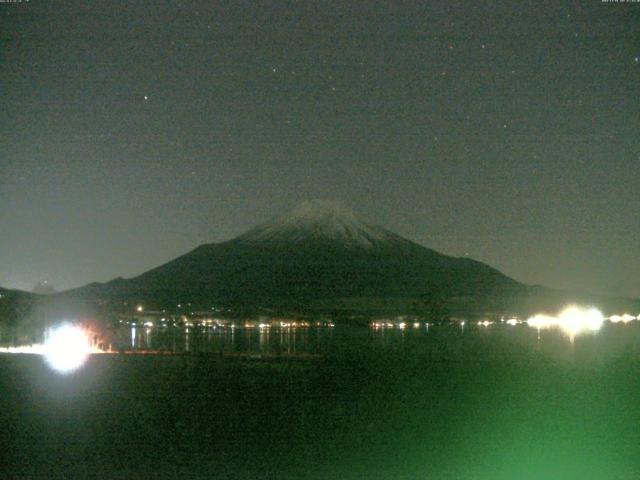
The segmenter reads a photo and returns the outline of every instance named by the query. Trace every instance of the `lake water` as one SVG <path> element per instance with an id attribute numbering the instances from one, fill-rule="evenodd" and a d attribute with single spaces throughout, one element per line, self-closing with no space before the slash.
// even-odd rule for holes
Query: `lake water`
<path id="1" fill-rule="evenodd" d="M 539 331 L 525 326 L 446 326 L 380 330 L 341 326 L 335 328 L 200 330 L 137 328 L 132 348 L 143 350 L 169 350 L 187 355 L 93 355 L 84 367 L 69 376 L 52 372 L 38 355 L 0 355 L 0 417 L 1 423 L 0 478 L 248 478 L 291 479 L 640 479 L 640 325 L 634 322 L 624 325 L 605 324 L 600 332 L 569 338 L 557 330 Z M 131 350 L 132 333 L 130 327 L 117 332 L 118 343 Z"/>

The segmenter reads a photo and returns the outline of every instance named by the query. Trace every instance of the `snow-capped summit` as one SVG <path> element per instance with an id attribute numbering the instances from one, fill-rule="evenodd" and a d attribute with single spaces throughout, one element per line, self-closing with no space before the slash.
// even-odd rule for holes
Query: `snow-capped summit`
<path id="1" fill-rule="evenodd" d="M 261 225 L 251 230 L 241 237 L 245 241 L 284 241 L 293 242 L 322 239 L 329 240 L 336 240 L 365 247 L 371 247 L 377 242 L 389 240 L 395 238 L 394 234 L 380 227 L 369 224 L 363 220 L 351 210 L 335 201 L 323 200 L 310 200 L 302 203 L 288 213 L 272 222 Z"/>

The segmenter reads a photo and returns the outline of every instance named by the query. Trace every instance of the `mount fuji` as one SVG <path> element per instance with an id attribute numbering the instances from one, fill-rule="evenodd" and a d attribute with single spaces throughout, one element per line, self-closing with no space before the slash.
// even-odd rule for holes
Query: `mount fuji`
<path id="1" fill-rule="evenodd" d="M 229 241 L 202 245 L 190 252 L 134 278 L 126 279 L 119 278 L 103 284 L 95 283 L 66 293 L 75 296 L 118 302 L 122 301 L 143 302 L 165 308 L 188 302 L 196 306 L 224 305 L 302 311 L 404 309 L 406 305 L 419 303 L 428 304 L 457 301 L 472 309 L 490 300 L 521 292 L 526 287 L 486 264 L 467 258 L 454 258 L 424 247 L 362 219 L 355 213 L 335 202 L 315 200 L 303 203 L 287 214 L 268 223 L 260 225 Z"/>
<path id="2" fill-rule="evenodd" d="M 270 223 L 261 225 L 240 236 L 241 240 L 258 243 L 265 242 L 300 243 L 311 240 L 320 241 L 330 241 L 348 246 L 371 249 L 382 243 L 401 239 L 398 236 L 380 227 L 368 224 L 352 211 L 333 201 L 312 200 L 304 202 L 289 213 Z"/>

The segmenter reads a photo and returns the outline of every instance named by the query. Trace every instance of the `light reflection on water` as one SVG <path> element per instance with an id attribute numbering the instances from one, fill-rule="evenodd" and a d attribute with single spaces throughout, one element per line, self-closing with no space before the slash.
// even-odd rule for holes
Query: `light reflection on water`
<path id="1" fill-rule="evenodd" d="M 333 336 L 333 328 L 327 327 L 292 328 L 208 328 L 190 327 L 186 328 L 174 327 L 134 327 L 114 331 L 114 348 L 121 350 L 146 351 L 167 351 L 179 353 L 224 354 L 316 354 L 325 352 Z"/>
<path id="2" fill-rule="evenodd" d="M 623 353 L 640 353 L 640 324 L 633 323 L 625 325 L 607 324 L 597 333 L 576 337 L 573 341 L 559 330 L 542 330 L 530 328 L 525 325 L 513 326 L 499 324 L 488 327 L 470 325 L 463 328 L 458 325 L 437 325 L 416 329 L 352 327 L 348 326 L 296 328 L 226 328 L 134 327 L 115 331 L 114 349 L 141 351 L 149 350 L 201 354 L 278 355 L 320 355 L 357 349 L 392 351 L 435 349 L 456 354 L 464 354 L 464 349 L 473 344 L 482 343 L 534 350 L 555 360 L 582 361 L 588 362 L 604 360 Z"/>
<path id="3" fill-rule="evenodd" d="M 640 354 L 640 322 L 605 323 L 597 333 L 576 336 L 573 342 L 562 330 L 494 323 L 486 326 L 467 321 L 463 327 L 459 324 L 383 329 L 338 325 L 334 328 L 237 328 L 119 327 L 114 337 L 121 349 L 188 351 L 194 356 L 159 357 L 102 355 L 93 359 L 74 377 L 59 378 L 25 358 L 5 358 L 0 371 L 2 412 L 10 412 L 12 440 L 7 457 L 15 460 L 6 471 L 19 472 L 15 477 L 84 478 L 88 471 L 103 471 L 105 465 L 115 465 L 131 477 L 145 478 L 171 471 L 176 458 L 190 466 L 175 477 L 207 478 L 231 467 L 235 476 L 245 478 L 417 478 L 454 479 L 469 480 L 638 478 L 638 401 Z M 298 355 L 328 354 L 314 362 L 252 360 L 265 354 Z M 216 354 L 251 355 L 250 366 L 217 358 Z M 21 471 L 25 450 L 33 456 L 37 470 Z M 313 477 L 300 474 L 316 467 Z M 98 452 L 87 456 L 87 444 Z"/>

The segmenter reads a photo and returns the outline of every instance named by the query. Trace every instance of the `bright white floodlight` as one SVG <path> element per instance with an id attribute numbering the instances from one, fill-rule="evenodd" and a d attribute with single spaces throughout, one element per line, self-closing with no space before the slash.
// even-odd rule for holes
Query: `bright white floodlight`
<path id="1" fill-rule="evenodd" d="M 50 330 L 44 345 L 44 353 L 46 361 L 50 367 L 59 372 L 64 374 L 69 373 L 77 369 L 84 364 L 92 350 L 89 338 L 81 328 L 66 323 Z"/>
<path id="2" fill-rule="evenodd" d="M 559 327 L 573 339 L 576 335 L 587 332 L 597 332 L 603 325 L 604 318 L 601 312 L 595 308 L 591 308 L 587 309 L 575 306 L 570 306 L 566 308 L 556 317 L 540 314 L 528 319 L 527 324 L 532 327 L 539 329 L 537 330 Z"/>

